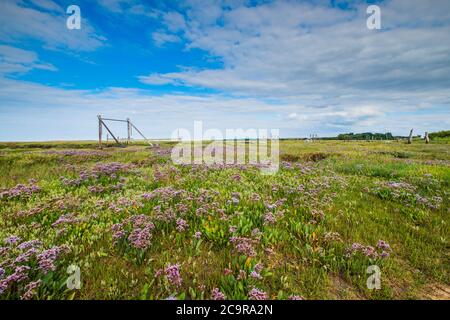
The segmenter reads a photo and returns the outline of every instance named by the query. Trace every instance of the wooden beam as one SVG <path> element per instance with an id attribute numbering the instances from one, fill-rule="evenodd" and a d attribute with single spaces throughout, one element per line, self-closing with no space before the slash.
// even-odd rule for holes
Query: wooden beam
<path id="1" fill-rule="evenodd" d="M 101 150 L 102 146 L 102 124 L 101 115 L 98 115 L 98 122 L 99 128 L 98 126 L 99 142 L 99 147 Z"/>
<path id="2" fill-rule="evenodd" d="M 127 118 L 127 143 L 129 144 L 131 141 L 131 129 L 130 120 L 131 119 Z"/>
<path id="3" fill-rule="evenodd" d="M 135 125 L 134 127 L 134 125 L 130 120 L 130 123 L 131 127 L 135 129 L 144 139 L 147 142 L 152 146 L 154 145 L 150 142 L 149 141 L 140 131 Z"/>
<path id="4" fill-rule="evenodd" d="M 117 143 L 118 144 L 120 145 L 120 142 L 119 141 L 114 135 L 108 127 L 103 121 L 104 120 L 100 118 L 101 124 L 103 124 L 103 125 L 111 135 Z"/>

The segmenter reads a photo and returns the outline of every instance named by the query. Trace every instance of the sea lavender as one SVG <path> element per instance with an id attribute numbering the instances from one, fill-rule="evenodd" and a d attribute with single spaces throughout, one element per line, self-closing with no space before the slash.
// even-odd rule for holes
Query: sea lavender
<path id="1" fill-rule="evenodd" d="M 21 300 L 29 300 L 36 294 L 35 290 L 41 285 L 42 281 L 42 280 L 39 279 L 39 280 L 32 282 L 30 282 L 26 287 L 25 285 L 25 290 L 26 292 L 21 296 Z"/>
<path id="2" fill-rule="evenodd" d="M 3 281 L 8 285 L 11 283 L 15 282 L 17 283 L 22 281 L 28 278 L 28 276 L 27 271 L 31 269 L 30 268 L 29 266 L 17 266 L 15 269 L 14 273 L 10 275 L 5 279 Z"/>
<path id="3" fill-rule="evenodd" d="M 196 231 L 198 232 L 195 232 L 194 237 L 195 238 L 198 240 L 201 239 L 202 233 L 200 231 Z"/>
<path id="4" fill-rule="evenodd" d="M 150 244 L 150 241 L 152 236 L 151 232 L 154 228 L 154 227 L 153 223 L 149 222 L 151 223 L 146 224 L 143 228 L 139 227 L 134 228 L 127 239 L 130 241 L 131 245 L 137 248 L 143 249 L 147 248 Z"/>
<path id="5" fill-rule="evenodd" d="M 63 253 L 67 253 L 70 249 L 66 246 L 55 246 L 55 247 L 48 249 L 37 255 L 37 257 L 39 268 L 44 274 L 46 274 L 50 271 L 52 271 L 56 270 L 56 268 L 55 263 L 58 257 Z"/>
<path id="6" fill-rule="evenodd" d="M 227 268 L 224 269 L 224 275 L 226 276 L 234 274 L 233 273 L 233 271 L 231 269 Z"/>
<path id="7" fill-rule="evenodd" d="M 58 226 L 65 224 L 70 224 L 75 222 L 78 220 L 73 214 L 69 213 L 70 214 L 62 215 L 52 224 L 53 229 L 54 228 L 56 228 Z"/>
<path id="8" fill-rule="evenodd" d="M 387 251 L 391 251 L 391 249 L 390 245 L 386 242 L 382 240 L 378 240 L 377 247 L 383 250 Z"/>
<path id="9" fill-rule="evenodd" d="M 248 295 L 249 296 L 249 300 L 267 300 L 268 297 L 266 292 L 262 291 L 255 287 L 251 290 L 250 291 Z"/>
<path id="10" fill-rule="evenodd" d="M 264 224 L 267 225 L 271 224 L 275 224 L 276 220 L 275 215 L 274 217 L 273 213 L 269 212 L 264 215 Z"/>
<path id="11" fill-rule="evenodd" d="M 29 240 L 31 241 L 26 241 L 17 246 L 18 249 L 25 250 L 31 248 L 36 248 L 42 245 L 42 242 L 38 240 Z"/>
<path id="12" fill-rule="evenodd" d="M 263 266 L 264 267 L 262 263 L 257 263 L 254 267 L 254 271 L 257 271 L 255 272 L 259 273 L 263 270 Z"/>
<path id="13" fill-rule="evenodd" d="M 168 278 L 169 283 L 178 287 L 181 286 L 183 280 L 180 274 L 180 265 L 178 264 L 174 264 L 176 265 L 170 265 L 165 269 L 165 273 L 167 280 Z"/>
<path id="14" fill-rule="evenodd" d="M 261 280 L 263 278 L 258 272 L 254 271 L 253 270 L 250 274 L 250 276 L 254 279 Z"/>
<path id="15" fill-rule="evenodd" d="M 235 245 L 235 248 L 237 252 L 245 255 L 249 257 L 251 257 L 256 256 L 256 252 L 252 244 L 256 241 L 249 238 L 241 237 L 232 237 L 231 239 L 230 237 L 230 242 Z"/>
<path id="16" fill-rule="evenodd" d="M 4 190 L 0 192 L 0 199 L 5 198 L 9 199 L 20 198 L 24 198 L 31 197 L 31 195 L 40 191 L 40 188 L 36 185 L 34 180 L 30 180 L 30 184 L 29 185 L 19 184 L 14 187 L 13 188 Z"/>
<path id="17" fill-rule="evenodd" d="M 211 299 L 214 300 L 225 300 L 225 295 L 218 289 L 220 288 L 214 288 L 211 295 Z"/>
<path id="18" fill-rule="evenodd" d="M 16 258 L 14 261 L 15 264 L 24 263 L 24 262 L 28 262 L 32 256 L 34 256 L 39 252 L 34 248 L 32 248 L 30 249 L 24 253 L 23 253 L 16 257 Z"/>
<path id="19" fill-rule="evenodd" d="M 9 245 L 13 245 L 17 243 L 21 240 L 21 238 L 13 235 L 11 236 L 10 236 L 4 239 L 4 242 Z"/>
<path id="20" fill-rule="evenodd" d="M 176 229 L 181 232 L 187 230 L 185 229 L 189 226 L 188 225 L 186 221 L 180 218 L 179 219 L 178 218 L 176 222 L 177 226 Z"/>

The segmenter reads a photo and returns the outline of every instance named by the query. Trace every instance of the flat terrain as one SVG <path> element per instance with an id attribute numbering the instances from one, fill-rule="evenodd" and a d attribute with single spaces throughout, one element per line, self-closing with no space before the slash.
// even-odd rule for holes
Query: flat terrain
<path id="1" fill-rule="evenodd" d="M 444 140 L 426 145 L 421 140 L 408 145 L 403 142 L 281 141 L 280 146 L 282 164 L 276 175 L 263 175 L 259 169 L 249 165 L 230 166 L 172 165 L 168 144 L 152 149 L 141 145 L 98 150 L 94 142 L 22 143 L 0 143 L 0 299 L 208 299 L 212 298 L 243 299 L 449 299 L 449 231 L 450 144 Z M 367 289 L 367 266 L 378 265 L 380 273 L 380 290 Z M 66 287 L 69 265 L 80 267 L 81 288 L 72 290 Z"/>

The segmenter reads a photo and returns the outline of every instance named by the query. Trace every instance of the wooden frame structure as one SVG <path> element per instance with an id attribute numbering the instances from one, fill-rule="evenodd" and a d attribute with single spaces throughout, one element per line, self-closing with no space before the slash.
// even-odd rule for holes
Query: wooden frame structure
<path id="1" fill-rule="evenodd" d="M 146 141 L 151 145 L 152 145 L 148 140 L 136 126 L 131 122 L 129 118 L 125 119 L 127 120 L 119 119 L 104 118 L 100 115 L 98 115 L 98 124 L 99 144 L 99 148 L 102 148 L 102 144 L 103 126 L 117 143 L 117 144 L 122 145 L 121 143 L 112 132 L 108 126 L 106 125 L 105 121 L 110 121 L 127 123 L 127 140 L 126 142 L 128 145 L 131 141 L 132 134 L 133 129 Z"/>

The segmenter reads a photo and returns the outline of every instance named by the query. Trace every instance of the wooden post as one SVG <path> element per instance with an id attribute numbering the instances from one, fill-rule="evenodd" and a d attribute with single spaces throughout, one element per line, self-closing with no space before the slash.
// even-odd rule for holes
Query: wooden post
<path id="1" fill-rule="evenodd" d="M 98 126 L 99 126 L 98 128 L 99 132 L 98 130 L 99 138 L 99 147 L 101 150 L 102 146 L 102 124 L 101 115 L 98 115 Z"/>
<path id="2" fill-rule="evenodd" d="M 411 129 L 408 140 L 408 144 L 411 144 L 412 142 L 413 129 Z"/>
<path id="3" fill-rule="evenodd" d="M 129 144 L 131 139 L 131 129 L 130 120 L 129 118 L 125 119 L 127 120 L 127 144 Z"/>
<path id="4" fill-rule="evenodd" d="M 428 132 L 425 132 L 425 141 L 427 145 L 430 141 L 428 134 Z"/>

